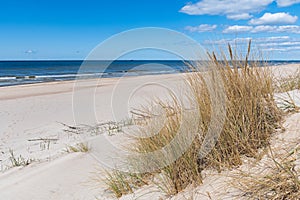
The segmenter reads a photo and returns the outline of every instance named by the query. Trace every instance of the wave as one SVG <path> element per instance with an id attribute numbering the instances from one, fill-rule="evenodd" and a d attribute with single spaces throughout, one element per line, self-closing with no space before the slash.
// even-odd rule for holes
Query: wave
<path id="1" fill-rule="evenodd" d="M 34 77 L 39 78 L 46 79 L 49 78 L 66 78 L 79 77 L 83 77 L 98 76 L 102 74 L 100 73 L 95 73 L 91 74 L 70 74 L 54 75 L 38 75 Z"/>
<path id="2" fill-rule="evenodd" d="M 92 77 L 98 76 L 103 74 L 99 73 L 95 73 L 93 74 L 65 74 L 47 75 L 37 75 L 19 76 L 8 76 L 0 77 L 0 81 L 6 81 L 20 79 L 49 79 L 64 78 L 81 77 L 89 77 L 94 76 Z"/>
<path id="3" fill-rule="evenodd" d="M 3 81 L 14 80 L 17 78 L 15 77 L 0 77 L 0 81 Z"/>
<path id="4" fill-rule="evenodd" d="M 10 76 L 6 76 L 0 77 L 0 87 L 6 86 L 17 85 L 46 82 L 60 81 L 69 80 L 83 79 L 98 78 L 110 78 L 115 77 L 130 76 L 134 76 L 156 74 L 162 74 L 175 73 L 176 71 L 177 70 L 172 70 L 164 71 L 166 70 L 158 71 L 142 71 L 144 70 L 138 71 L 130 71 L 125 70 L 121 71 L 110 72 L 98 73 L 85 73 L 79 74 L 81 73 L 73 74 L 62 74 L 40 75 L 28 75 L 24 76 L 22 75 Z"/>
<path id="5" fill-rule="evenodd" d="M 58 79 L 69 78 L 88 77 L 99 77 L 109 75 L 111 76 L 123 74 L 155 74 L 172 73 L 177 72 L 176 70 L 172 70 L 156 71 L 151 71 L 141 70 L 139 71 L 126 71 L 112 72 L 100 73 L 80 74 L 63 74 L 43 75 L 28 75 L 24 76 L 20 75 L 16 76 L 5 76 L 1 77 L 0 75 L 0 81 L 5 81 L 27 79 Z"/>

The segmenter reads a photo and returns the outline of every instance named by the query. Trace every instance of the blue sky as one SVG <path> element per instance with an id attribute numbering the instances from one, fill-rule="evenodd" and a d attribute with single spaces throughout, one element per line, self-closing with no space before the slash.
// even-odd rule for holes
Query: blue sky
<path id="1" fill-rule="evenodd" d="M 59 0 L 46 1 L 30 0 L 19 1 L 13 0 L 0 0 L 0 60 L 45 59 L 84 59 L 95 46 L 114 34 L 134 28 L 147 27 L 160 27 L 172 29 L 186 34 L 196 40 L 205 47 L 209 48 L 228 43 L 241 44 L 251 38 L 256 46 L 271 59 L 293 59 L 300 60 L 300 23 L 297 15 L 300 10 L 300 0 L 197 0 L 192 1 L 178 0 L 134 0 L 130 1 L 122 0 L 87 0 L 83 1 Z"/>

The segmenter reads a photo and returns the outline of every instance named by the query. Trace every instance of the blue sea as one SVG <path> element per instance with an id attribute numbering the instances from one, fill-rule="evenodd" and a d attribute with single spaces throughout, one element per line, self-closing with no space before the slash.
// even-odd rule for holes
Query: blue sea
<path id="1" fill-rule="evenodd" d="M 85 68 L 80 68 L 83 62 L 83 61 L 0 61 L 0 87 L 7 86 L 38 83 L 56 81 L 73 80 L 77 78 L 119 77 L 122 76 L 135 76 L 155 74 L 161 74 L 185 72 L 188 68 L 186 62 L 173 60 L 169 61 L 165 60 L 160 61 L 158 60 L 142 60 L 138 61 L 132 60 L 120 60 L 116 61 L 85 61 L 84 64 Z M 300 61 L 271 61 L 270 64 L 275 65 L 293 63 L 300 63 Z"/>
<path id="2" fill-rule="evenodd" d="M 176 73 L 186 71 L 187 67 L 183 61 L 159 61 L 149 60 L 151 61 L 144 60 L 138 61 L 124 60 L 118 61 L 67 61 L 0 61 L 0 87 L 24 84 L 28 84 L 46 82 L 56 81 L 73 80 L 77 78 L 89 78 L 130 76 L 134 76 L 156 74 Z"/>

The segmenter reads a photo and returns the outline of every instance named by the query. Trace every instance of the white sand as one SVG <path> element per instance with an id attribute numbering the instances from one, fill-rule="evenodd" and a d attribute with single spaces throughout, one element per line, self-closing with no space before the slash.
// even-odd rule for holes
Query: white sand
<path id="1" fill-rule="evenodd" d="M 64 131 L 65 127 L 61 123 L 75 126 L 73 115 L 72 101 L 74 81 L 65 81 L 67 82 L 44 83 L 40 84 L 5 87 L 0 88 L 0 118 L 1 122 L 0 131 L 0 197 L 6 199 L 38 199 L 95 199 L 95 196 L 104 193 L 105 187 L 97 187 L 96 192 L 91 192 L 96 184 L 89 177 L 90 173 L 97 172 L 96 166 L 100 167 L 100 164 L 89 153 L 85 154 L 75 153 L 66 153 L 65 150 L 68 145 L 75 144 L 89 138 L 89 136 L 79 136 L 73 133 L 68 133 Z M 95 85 L 99 85 L 95 95 L 97 99 L 96 112 L 98 122 L 116 121 L 128 118 L 127 108 L 138 107 L 138 103 L 145 101 L 146 97 L 152 97 L 166 91 L 156 85 L 145 86 L 137 90 L 136 93 L 132 94 L 132 88 L 150 83 L 162 83 L 167 82 L 175 87 L 181 75 L 160 75 L 158 76 L 130 77 L 122 79 L 102 79 L 99 83 L 92 80 L 86 80 L 77 91 L 82 104 L 89 104 L 87 97 L 92 90 L 94 93 Z M 33 163 L 25 167 L 11 168 L 9 149 L 13 150 L 16 157 L 20 156 L 26 160 L 33 159 Z M 83 120 L 86 125 L 93 125 L 96 123 L 93 119 L 88 124 L 89 114 L 84 112 L 85 107 L 76 108 L 82 118 L 76 121 Z M 112 92 L 117 95 L 114 107 L 116 109 L 123 103 L 126 109 L 117 110 L 111 110 L 111 98 Z M 49 142 L 45 141 L 30 141 L 28 140 L 45 139 L 53 139 Z M 132 95 L 129 101 L 124 97 Z M 116 85 L 120 88 L 113 90 Z M 118 115 L 115 119 L 113 114 Z M 83 109 L 82 113 L 79 109 Z M 115 140 L 119 139 L 115 136 Z M 103 146 L 107 144 L 99 144 Z M 84 184 L 86 182 L 91 184 Z"/>
<path id="2" fill-rule="evenodd" d="M 81 136 L 71 133 L 65 132 L 66 127 L 61 124 L 75 125 L 73 113 L 72 101 L 74 81 L 60 82 L 7 87 L 0 88 L 0 168 L 0 199 L 39 199 L 96 199 L 112 199 L 102 182 L 93 180 L 98 169 L 101 165 L 92 157 L 93 149 L 88 153 L 65 153 L 66 146 L 93 138 L 92 134 Z M 181 75 L 167 75 L 150 76 L 138 77 L 127 77 L 118 82 L 118 79 L 103 79 L 98 83 L 92 80 L 88 80 L 76 91 L 81 101 L 81 105 L 88 104 L 91 91 L 94 92 L 95 86 L 98 86 L 95 94 L 96 102 L 95 109 L 97 118 L 90 120 L 91 115 L 85 111 L 85 107 L 75 108 L 80 115 L 80 119 L 76 119 L 77 123 L 84 123 L 92 126 L 97 122 L 119 121 L 128 118 L 128 110 L 145 103 L 146 97 L 161 96 L 165 95 L 166 90 L 156 84 L 146 85 L 144 83 L 158 83 L 172 89 L 180 87 L 182 83 Z M 209 175 L 204 180 L 204 184 L 196 189 L 187 190 L 186 194 L 193 194 L 202 199 L 207 196 L 207 192 L 217 195 L 221 192 L 227 192 L 223 176 L 217 175 Z M 156 199 L 164 194 L 157 192 L 157 188 L 146 187 L 135 194 L 123 197 L 123 199 L 150 199 Z M 13 150 L 16 157 L 21 156 L 25 159 L 34 159 L 33 163 L 25 167 L 11 167 L 9 149 Z M 291 73 L 299 66 L 295 64 L 283 67 L 276 67 L 276 76 Z M 286 125 L 292 129 L 298 128 L 300 116 L 295 114 L 294 121 L 288 120 Z M 293 95 L 297 100 L 300 106 L 300 96 L 299 91 L 294 91 Z M 49 141 L 27 141 L 40 138 L 47 139 L 56 139 Z M 112 103 L 115 110 L 111 109 L 111 96 L 114 91 L 115 97 Z M 119 140 L 119 136 L 111 136 L 112 140 Z M 133 94 L 132 88 L 138 89 Z M 294 138 L 295 134 L 287 138 Z M 135 87 L 143 85 L 140 89 Z M 178 199 L 183 196 L 178 195 Z"/>

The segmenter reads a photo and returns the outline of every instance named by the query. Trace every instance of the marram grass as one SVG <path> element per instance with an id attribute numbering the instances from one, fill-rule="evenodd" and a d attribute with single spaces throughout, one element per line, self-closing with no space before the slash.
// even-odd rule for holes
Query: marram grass
<path id="1" fill-rule="evenodd" d="M 159 174 L 160 179 L 152 182 L 169 195 L 173 195 L 181 191 L 191 184 L 202 184 L 201 171 L 206 168 L 213 168 L 220 171 L 225 168 L 230 168 L 242 164 L 241 156 L 258 157 L 258 149 L 266 147 L 269 143 L 270 137 L 274 130 L 279 127 L 282 114 L 277 107 L 274 100 L 274 83 L 271 71 L 266 67 L 261 67 L 261 62 L 248 62 L 250 55 L 250 42 L 246 58 L 242 61 L 237 55 L 233 55 L 232 47 L 228 46 L 229 58 L 225 57 L 225 53 L 221 53 L 220 60 L 214 53 L 209 54 L 210 62 L 200 63 L 193 63 L 191 66 L 194 72 L 186 74 L 187 87 L 192 88 L 192 94 L 187 94 L 196 96 L 198 112 L 197 115 L 201 116 L 197 129 L 192 131 L 198 132 L 198 136 L 192 143 L 188 149 L 179 159 L 165 167 L 152 173 L 153 176 Z M 213 121 L 217 124 L 210 124 L 213 111 L 209 85 L 205 82 L 206 76 L 210 76 L 214 77 L 213 71 L 198 72 L 204 68 L 208 69 L 212 68 L 216 69 L 224 86 L 226 114 L 220 135 L 215 145 L 205 157 L 199 158 L 199 152 L 209 126 L 217 126 L 219 121 Z M 160 149 L 170 142 L 175 136 L 181 123 L 182 111 L 179 104 L 174 97 L 172 102 L 156 102 L 164 108 L 167 115 L 163 127 L 158 134 L 147 138 L 136 138 L 133 143 L 132 148 L 133 150 L 141 153 L 150 152 Z M 128 192 L 132 192 L 132 187 L 128 184 L 121 183 L 120 190 L 113 189 L 117 197 Z M 141 112 L 140 116 L 151 116 L 151 110 L 146 109 Z M 120 176 L 112 172 L 109 176 L 109 180 L 118 180 Z M 185 123 L 185 130 L 189 130 L 189 127 L 194 127 L 194 124 Z M 123 190 L 124 184 L 127 192 L 119 192 Z M 143 178 L 143 173 L 138 176 Z M 179 141 L 178 146 L 183 145 Z M 173 155 L 169 155 L 171 159 Z"/>

